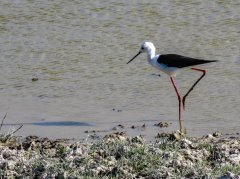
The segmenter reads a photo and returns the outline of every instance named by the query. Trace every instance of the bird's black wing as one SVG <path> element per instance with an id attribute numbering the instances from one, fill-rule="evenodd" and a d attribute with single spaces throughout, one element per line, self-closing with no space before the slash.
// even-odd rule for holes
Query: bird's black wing
<path id="1" fill-rule="evenodd" d="M 169 67 L 173 67 L 182 68 L 190 66 L 192 66 L 207 63 L 214 62 L 217 60 L 209 60 L 197 59 L 188 57 L 175 54 L 166 54 L 164 55 L 160 55 L 158 59 L 157 58 L 158 63 L 160 63 L 164 64 Z"/>

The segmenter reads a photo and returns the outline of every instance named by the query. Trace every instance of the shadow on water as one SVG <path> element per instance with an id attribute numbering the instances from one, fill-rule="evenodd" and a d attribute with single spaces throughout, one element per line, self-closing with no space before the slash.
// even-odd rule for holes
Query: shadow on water
<path id="1" fill-rule="evenodd" d="M 62 127 L 67 126 L 93 126 L 90 124 L 85 122 L 69 121 L 50 121 L 46 122 L 41 122 L 25 123 L 21 123 L 24 125 L 30 125 L 45 126 L 64 126 Z M 20 125 L 18 124 L 4 124 L 7 125 Z"/>

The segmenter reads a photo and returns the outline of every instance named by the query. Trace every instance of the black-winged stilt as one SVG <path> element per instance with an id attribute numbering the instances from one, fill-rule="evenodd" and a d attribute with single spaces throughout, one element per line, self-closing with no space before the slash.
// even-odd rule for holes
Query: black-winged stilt
<path id="1" fill-rule="evenodd" d="M 177 95 L 179 104 L 179 118 L 180 132 L 182 132 L 181 113 L 181 105 L 183 102 L 183 109 L 185 109 L 185 102 L 186 98 L 193 89 L 201 79 L 205 76 L 206 72 L 206 70 L 196 68 L 192 68 L 190 69 L 202 72 L 202 74 L 200 78 L 195 82 L 186 94 L 182 98 L 179 93 L 175 83 L 173 77 L 175 77 L 179 69 L 186 67 L 188 67 L 212 62 L 216 62 L 218 60 L 209 60 L 197 59 L 179 55 L 175 54 L 155 54 L 155 46 L 150 42 L 143 42 L 139 51 L 127 64 L 131 62 L 133 60 L 139 55 L 144 52 L 147 52 L 147 59 L 150 64 L 154 67 L 164 72 L 169 75 L 172 83 Z"/>

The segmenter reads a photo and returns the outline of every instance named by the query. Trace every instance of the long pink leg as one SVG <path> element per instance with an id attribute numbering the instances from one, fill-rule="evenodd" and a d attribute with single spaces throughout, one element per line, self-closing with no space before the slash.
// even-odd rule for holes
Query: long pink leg
<path id="1" fill-rule="evenodd" d="M 183 108 L 185 111 L 185 102 L 186 98 L 193 89 L 197 84 L 206 74 L 206 70 L 204 70 L 196 68 L 191 68 L 192 70 L 201 71 L 203 73 L 201 77 L 196 81 L 186 94 L 184 95 L 183 99 L 182 103 L 183 101 Z"/>
<path id="2" fill-rule="evenodd" d="M 170 77 L 171 79 L 171 81 L 173 85 L 177 95 L 179 103 L 179 121 L 180 131 L 182 134 L 182 128 L 181 113 L 181 106 L 182 100 L 180 95 L 178 91 L 175 83 L 172 77 Z"/>

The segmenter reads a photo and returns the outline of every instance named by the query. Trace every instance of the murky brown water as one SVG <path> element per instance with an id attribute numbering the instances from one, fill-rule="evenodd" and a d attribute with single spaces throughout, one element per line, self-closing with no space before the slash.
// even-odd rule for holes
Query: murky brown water
<path id="1" fill-rule="evenodd" d="M 48 126 L 25 125 L 19 134 L 24 135 L 34 134 L 51 137 L 87 137 L 82 131 L 94 129 L 110 129 L 120 123 L 130 127 L 132 124 L 139 125 L 145 123 L 149 127 L 145 130 L 130 130 L 129 133 L 142 133 L 150 136 L 161 130 L 151 126 L 160 121 L 167 121 L 172 123 L 170 130 L 178 129 L 177 112 L 177 98 L 167 75 L 162 74 L 161 78 L 150 74 L 160 73 L 147 64 L 145 54 L 129 65 L 125 64 L 139 49 L 139 45 L 144 41 L 152 41 L 157 48 L 157 53 L 177 53 L 183 55 L 208 59 L 220 60 L 220 62 L 203 67 L 209 71 L 207 75 L 191 94 L 187 100 L 184 122 L 188 132 L 193 135 L 200 135 L 218 130 L 224 133 L 239 132 L 240 122 L 239 114 L 240 104 L 240 37 L 240 1 L 229 1 L 221 0 L 207 1 L 157 1 L 102 1 L 98 3 L 94 1 L 64 1 L 2 0 L 0 6 L 0 115 L 4 116 L 5 112 L 9 112 L 5 123 L 26 123 L 60 121 L 69 121 L 86 122 L 93 126 Z M 184 94 L 200 74 L 190 70 L 186 70 L 176 77 L 178 86 Z M 40 78 L 35 82 L 30 81 L 34 77 Z M 6 131 L 10 126 L 5 126 Z"/>

